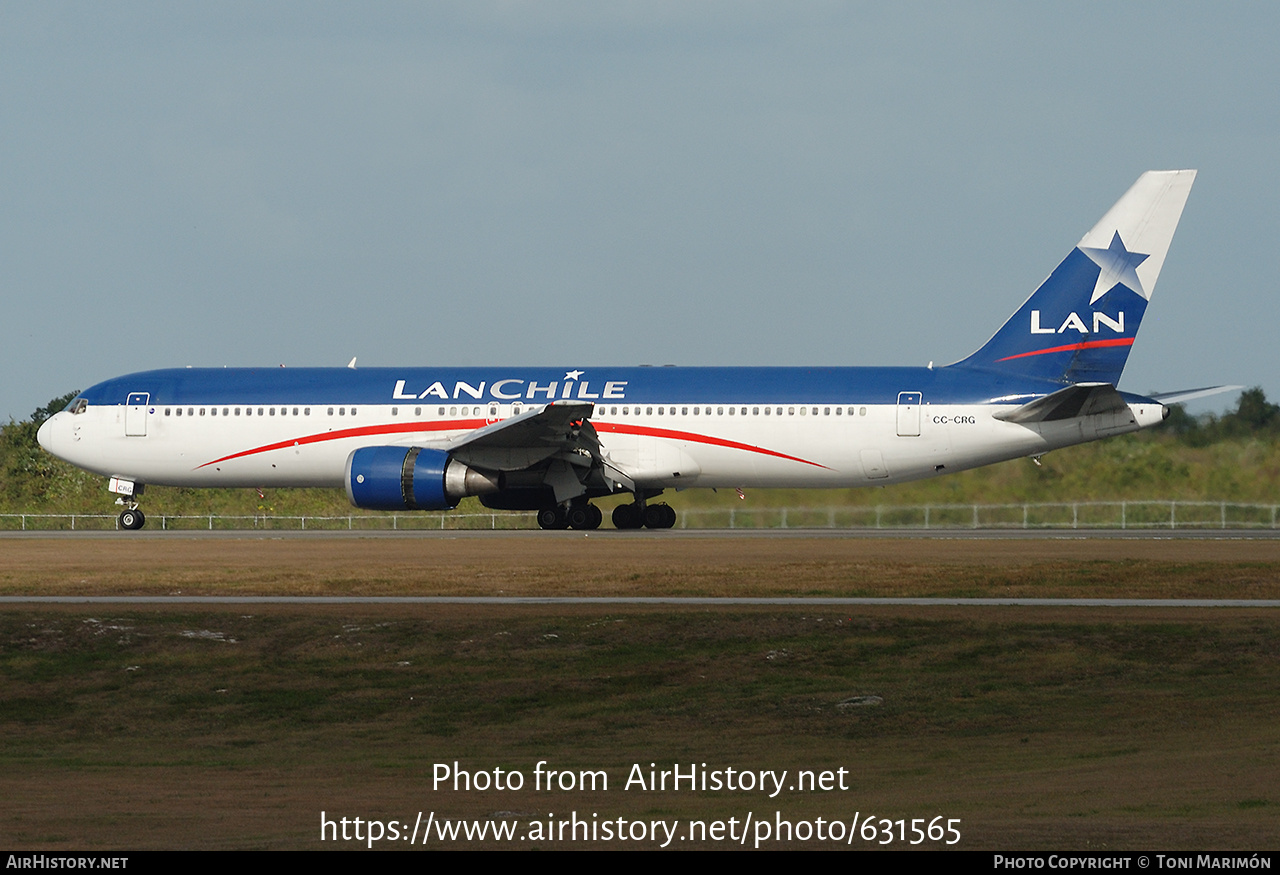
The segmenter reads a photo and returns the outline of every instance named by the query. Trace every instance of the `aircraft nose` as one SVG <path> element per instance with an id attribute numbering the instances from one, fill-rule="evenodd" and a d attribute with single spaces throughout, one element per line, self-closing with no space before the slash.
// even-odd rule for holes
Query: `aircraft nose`
<path id="1" fill-rule="evenodd" d="M 46 420 L 39 428 L 37 432 L 37 440 L 41 447 L 52 454 L 58 456 L 62 455 L 59 450 L 63 442 L 61 438 L 63 430 L 60 420 L 65 416 L 61 412 Z"/>

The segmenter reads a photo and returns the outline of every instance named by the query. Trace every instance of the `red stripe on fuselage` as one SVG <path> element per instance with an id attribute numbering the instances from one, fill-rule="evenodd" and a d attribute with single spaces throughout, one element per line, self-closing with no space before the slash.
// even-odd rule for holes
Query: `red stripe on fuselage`
<path id="1" fill-rule="evenodd" d="M 384 434 L 401 434 L 476 429 L 489 423 L 486 419 L 431 422 L 398 423 L 343 429 L 299 437 L 262 446 L 227 455 L 200 465 L 197 469 L 240 458 L 281 449 L 333 440 Z M 831 470 L 826 466 L 802 458 L 744 443 L 682 431 L 617 423 L 592 421 L 597 432 L 638 435 L 693 442 L 751 452 Z"/>
<path id="2" fill-rule="evenodd" d="M 225 456 L 200 465 L 197 469 L 239 458 L 280 449 L 326 441 L 383 434 L 395 434 L 480 428 L 487 423 L 484 419 L 431 422 L 399 423 L 343 429 L 299 437 L 254 448 Z"/>
<path id="3" fill-rule="evenodd" d="M 633 426 L 622 423 L 604 422 L 592 422 L 598 432 L 628 434 L 656 437 L 674 440 L 682 440 L 756 453 L 797 462 L 829 470 L 833 470 L 816 462 L 755 446 L 725 439 L 668 429 L 643 426 Z"/>
<path id="4" fill-rule="evenodd" d="M 1018 354 L 998 359 L 995 361 L 1000 362 L 1026 357 L 1035 356 L 1059 352 L 1098 348 L 1125 346 L 1131 346 L 1135 338 L 1116 338 L 1100 340 L 1089 341 Z"/>

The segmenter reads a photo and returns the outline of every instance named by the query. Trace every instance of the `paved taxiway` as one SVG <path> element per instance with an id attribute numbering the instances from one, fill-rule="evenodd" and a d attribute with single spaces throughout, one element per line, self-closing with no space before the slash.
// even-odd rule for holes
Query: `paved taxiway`
<path id="1" fill-rule="evenodd" d="M 1280 540 L 1280 529 L 1225 529 L 1188 527 L 1176 529 L 1152 528 L 1113 529 L 967 529 L 963 528 L 909 529 L 828 529 L 824 528 L 750 529 L 598 530 L 594 531 L 490 530 L 210 530 L 192 529 L 163 531 L 156 529 L 137 531 L 0 531 L 0 539 L 68 539 L 179 540 L 188 539 L 291 539 L 314 540 L 343 539 L 433 540 L 484 539 L 533 539 L 554 542 L 567 539 L 600 538 L 615 540 L 671 540 L 706 539 L 751 540 L 769 539 L 878 540 L 1120 540 L 1127 541 L 1192 540 Z"/>
<path id="2" fill-rule="evenodd" d="M 1230 599 L 1004 598 L 870 598 L 810 597 L 475 597 L 454 596 L 434 597 L 386 596 L 382 597 L 302 596 L 0 596 L 0 605 L 76 604 L 103 605 L 182 605 L 205 606 L 228 605 L 534 605 L 603 605 L 734 606 L 962 606 L 1193 608 L 1280 608 L 1279 599 Z"/>

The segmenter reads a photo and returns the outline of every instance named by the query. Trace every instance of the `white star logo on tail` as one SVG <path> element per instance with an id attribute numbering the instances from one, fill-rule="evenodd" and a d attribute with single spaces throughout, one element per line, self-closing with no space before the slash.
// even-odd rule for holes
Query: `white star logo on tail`
<path id="1" fill-rule="evenodd" d="M 1140 295 L 1145 299 L 1150 300 L 1150 294 L 1144 290 L 1135 269 L 1144 262 L 1149 255 L 1127 251 L 1117 230 L 1109 247 L 1105 249 L 1088 247 L 1080 247 L 1081 251 L 1101 269 L 1090 300 L 1091 305 L 1103 296 L 1118 284 L 1123 285 Z"/>

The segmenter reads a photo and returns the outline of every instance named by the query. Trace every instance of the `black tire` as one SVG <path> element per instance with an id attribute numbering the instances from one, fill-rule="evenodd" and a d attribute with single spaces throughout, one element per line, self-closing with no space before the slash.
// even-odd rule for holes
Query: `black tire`
<path id="1" fill-rule="evenodd" d="M 614 508 L 612 515 L 612 521 L 615 528 L 620 530 L 635 529 L 642 527 L 642 520 L 635 504 L 621 504 Z"/>
<path id="2" fill-rule="evenodd" d="M 125 509 L 119 516 L 119 523 L 122 529 L 129 530 L 136 530 L 141 528 L 145 521 L 145 517 L 140 511 L 133 509 Z"/>
<path id="3" fill-rule="evenodd" d="M 589 529 L 594 530 L 599 528 L 603 520 L 603 515 L 601 510 L 594 505 L 588 505 L 590 516 L 587 527 Z"/>
<path id="4" fill-rule="evenodd" d="M 590 528 L 589 524 L 591 517 L 590 511 L 591 506 L 587 504 L 571 506 L 567 513 L 567 519 L 569 526 L 576 530 L 581 530 Z"/>
<path id="5" fill-rule="evenodd" d="M 667 504 L 654 504 L 645 507 L 643 520 L 645 528 L 656 529 L 672 529 L 677 521 L 677 512 Z"/>
<path id="6" fill-rule="evenodd" d="M 558 507 L 544 508 L 538 511 L 537 519 L 540 527 L 547 530 L 557 530 L 566 528 L 568 525 L 568 519 L 563 509 Z"/>

